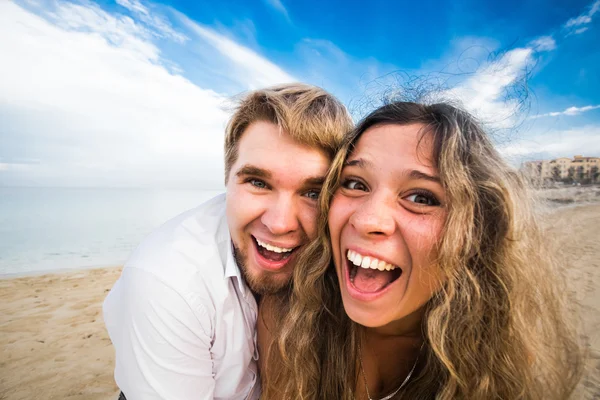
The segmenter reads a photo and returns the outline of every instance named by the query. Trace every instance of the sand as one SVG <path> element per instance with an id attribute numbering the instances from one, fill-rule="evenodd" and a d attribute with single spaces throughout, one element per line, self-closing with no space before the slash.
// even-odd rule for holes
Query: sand
<path id="1" fill-rule="evenodd" d="M 554 235 L 566 260 L 566 272 L 573 295 L 580 309 L 581 320 L 583 328 L 584 341 L 588 343 L 587 366 L 587 372 L 582 380 L 577 398 L 588 400 L 595 399 L 600 399 L 600 236 L 600 203 L 562 207 L 552 212 L 548 217 L 549 232 Z"/>
<path id="2" fill-rule="evenodd" d="M 118 391 L 113 379 L 114 351 L 103 324 L 101 305 L 104 298 L 120 274 L 120 268 L 106 268 L 47 275 L 0 280 L 0 399 L 20 400 L 67 399 L 77 400 L 116 399 Z"/>
<path id="3" fill-rule="evenodd" d="M 600 186 L 557 186 L 559 187 L 548 188 L 541 190 L 536 190 L 535 192 L 540 199 L 547 201 L 549 206 L 554 206 L 571 204 L 571 205 L 588 203 L 592 203 L 600 201 Z"/>
<path id="4" fill-rule="evenodd" d="M 107 292 L 119 275 L 121 268 L 105 268 L 48 275 L 6 279 L 0 279 L 0 399 L 20 400 L 45 399 L 69 399 L 76 400 L 115 399 L 118 393 L 113 378 L 114 352 L 102 322 L 101 304 Z M 589 344 L 588 373 L 581 382 L 581 392 L 577 398 L 600 399 L 600 243 L 600 203 L 586 203 L 599 197 L 585 195 L 583 205 L 576 199 L 574 205 L 551 207 L 546 219 L 550 234 L 556 238 L 562 251 L 569 257 L 566 268 L 573 292 L 584 314 L 584 337 Z M 549 198 L 558 196 L 553 192 Z M 569 198 L 561 191 L 563 198 Z"/>

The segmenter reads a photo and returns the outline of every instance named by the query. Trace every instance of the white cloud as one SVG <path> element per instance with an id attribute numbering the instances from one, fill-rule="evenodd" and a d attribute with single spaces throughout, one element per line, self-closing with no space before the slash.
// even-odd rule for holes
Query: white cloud
<path id="1" fill-rule="evenodd" d="M 231 95 L 241 90 L 296 80 L 290 75 L 257 53 L 212 30 L 188 21 L 199 36 L 192 41 L 174 28 L 162 14 L 155 12 L 156 5 L 135 0 L 118 0 L 134 17 L 107 12 L 94 3 L 75 3 L 59 0 L 48 3 L 28 2 L 29 11 L 12 2 L 0 2 L 0 54 L 4 55 L 0 68 L 0 119 L 4 123 L 0 135 L 0 185 L 19 185 L 26 184 L 92 186 L 206 186 L 221 188 L 223 180 L 223 131 L 229 115 L 223 108 L 230 105 L 228 97 L 206 88 L 226 87 Z M 170 39 L 178 46 L 204 44 L 205 52 L 200 54 L 181 48 L 194 56 L 184 67 L 165 58 L 157 44 L 157 39 Z M 181 75 L 190 64 L 196 82 L 204 82 L 201 87 Z"/>
<path id="2" fill-rule="evenodd" d="M 288 11 L 281 1 L 282 0 L 265 0 L 267 4 L 268 4 L 283 15 L 284 15 L 287 20 L 289 21 L 290 17 Z"/>
<path id="3" fill-rule="evenodd" d="M 134 0 L 116 0 L 116 3 L 136 13 L 144 15 L 149 15 L 149 10 L 143 5 L 142 5 L 140 1 Z"/>
<path id="4" fill-rule="evenodd" d="M 222 187 L 222 149 L 224 125 L 229 115 L 221 109 L 226 98 L 212 91 L 200 88 L 181 76 L 172 74 L 160 64 L 160 52 L 141 32 L 137 24 L 130 19 L 111 16 L 94 5 L 82 6 L 59 2 L 54 12 L 55 24 L 31 13 L 11 2 L 0 2 L 0 39 L 0 54 L 4 55 L 0 68 L 0 118 L 4 125 L 0 133 L 1 184 L 82 185 L 86 186 L 127 185 L 199 186 Z M 35 159 L 39 162 L 21 166 L 19 159 Z"/>
<path id="5" fill-rule="evenodd" d="M 191 20 L 186 16 L 178 12 L 174 12 L 179 16 L 181 22 L 220 53 L 221 57 L 227 59 L 229 63 L 231 79 L 236 79 L 248 89 L 254 89 L 280 83 L 293 82 L 298 80 L 278 66 L 252 50 L 239 44 L 223 35 L 216 32 Z"/>
<path id="6" fill-rule="evenodd" d="M 115 0 L 118 4 L 126 8 L 132 12 L 143 22 L 147 25 L 152 28 L 151 31 L 155 36 L 162 38 L 168 38 L 181 43 L 189 39 L 181 33 L 176 31 L 164 17 L 156 13 L 153 13 L 148 7 L 144 5 L 138 0 Z"/>
<path id="7" fill-rule="evenodd" d="M 564 130 L 540 132 L 538 133 L 500 147 L 500 151 L 507 159 L 514 161 L 517 165 L 520 161 L 535 159 L 550 159 L 560 157 L 570 157 L 576 154 L 591 156 L 600 156 L 600 125 L 588 125 L 581 127 L 568 129 Z"/>
<path id="8" fill-rule="evenodd" d="M 514 128 L 520 122 L 527 95 L 525 84 L 528 75 L 536 62 L 537 53 L 532 44 L 542 45 L 546 51 L 556 44 L 551 36 L 541 36 L 525 47 L 516 48 L 502 53 L 498 52 L 499 43 L 488 38 L 466 37 L 454 40 L 449 51 L 438 60 L 426 62 L 419 70 L 400 70 L 396 67 L 382 64 L 374 60 L 370 63 L 365 60 L 354 60 L 341 51 L 331 42 L 320 40 L 303 40 L 313 57 L 308 64 L 319 67 L 319 56 L 333 61 L 330 70 L 337 66 L 338 73 L 328 78 L 329 82 L 350 71 L 363 71 L 360 80 L 366 95 L 355 104 L 350 104 L 350 109 L 360 111 L 352 114 L 363 116 L 381 103 L 382 98 L 386 101 L 398 99 L 431 103 L 443 101 L 457 103 L 473 114 L 489 128 L 498 129 Z"/>
<path id="9" fill-rule="evenodd" d="M 533 48 L 536 51 L 550 51 L 556 49 L 556 42 L 553 38 L 552 36 L 542 36 L 530 42 L 529 47 Z"/>
<path id="10" fill-rule="evenodd" d="M 600 0 L 596 0 L 591 7 L 589 12 L 588 13 L 589 16 L 593 16 L 594 15 L 599 11 L 600 11 Z"/>
<path id="11" fill-rule="evenodd" d="M 533 61 L 533 50 L 529 48 L 517 48 L 507 52 L 496 60 L 485 63 L 478 68 L 475 73 L 456 87 L 441 94 L 442 99 L 460 100 L 466 109 L 475 115 L 485 124 L 498 128 L 508 128 L 514 126 L 520 105 L 518 96 L 514 98 L 507 96 L 507 91 L 522 78 Z"/>
<path id="12" fill-rule="evenodd" d="M 564 25 L 565 30 L 567 31 L 566 35 L 568 36 L 574 34 L 580 34 L 586 31 L 589 27 L 581 27 L 583 25 L 587 25 L 592 22 L 592 18 L 600 9 L 600 0 L 597 0 L 589 6 L 589 10 L 576 17 L 570 18 Z M 580 27 L 582 28 L 576 28 Z"/>
<path id="13" fill-rule="evenodd" d="M 552 112 L 544 114 L 533 116 L 530 118 L 533 119 L 545 117 L 553 117 L 565 115 L 568 116 L 574 116 L 578 115 L 587 111 L 598 109 L 600 108 L 600 105 L 589 105 L 591 106 L 577 107 L 573 106 L 559 112 Z"/>
<path id="14" fill-rule="evenodd" d="M 376 80 L 373 91 L 385 91 L 389 99 L 404 99 L 422 101 L 428 103 L 447 102 L 461 106 L 472 114 L 487 127 L 495 131 L 502 130 L 502 134 L 511 133 L 505 130 L 519 125 L 523 117 L 522 111 L 527 107 L 526 80 L 537 60 L 538 55 L 531 41 L 527 46 L 515 48 L 504 52 L 499 51 L 499 43 L 489 38 L 473 37 L 464 37 L 453 40 L 447 53 L 438 60 L 427 62 L 419 70 L 394 72 L 382 80 Z M 552 37 L 545 36 L 535 39 L 547 49 L 554 43 Z"/>
<path id="15" fill-rule="evenodd" d="M 229 96 L 243 90 L 297 80 L 272 62 L 220 33 L 187 20 L 191 32 L 176 29 L 155 4 L 136 0 L 117 0 L 131 15 L 106 11 L 94 3 L 64 1 L 40 2 L 26 0 L 26 9 L 13 2 L 0 2 L 0 119 L 3 125 L 0 134 L 0 185 L 121 186 L 199 186 L 223 188 L 223 130 L 229 115 L 223 108 L 230 106 Z M 172 41 L 170 50 L 184 51 L 187 64 L 178 65 L 164 56 L 158 45 L 166 39 Z M 183 73 L 191 74 L 195 82 L 183 77 Z M 226 89 L 227 95 L 209 89 Z M 196 52 L 198 44 L 203 46 L 203 52 Z"/>
<path id="16" fill-rule="evenodd" d="M 586 15 L 582 15 L 577 17 L 569 19 L 565 25 L 565 27 L 579 26 L 581 25 L 590 23 L 592 20 L 591 16 Z"/>
<path id="17" fill-rule="evenodd" d="M 130 17 L 119 15 L 112 15 L 93 5 L 82 5 L 64 2 L 56 4 L 55 9 L 45 13 L 53 23 L 67 31 L 76 31 L 100 36 L 109 43 L 122 49 L 126 49 L 139 58 L 156 62 L 159 58 L 159 49 L 147 39 L 150 34 L 146 29 L 135 22 Z"/>

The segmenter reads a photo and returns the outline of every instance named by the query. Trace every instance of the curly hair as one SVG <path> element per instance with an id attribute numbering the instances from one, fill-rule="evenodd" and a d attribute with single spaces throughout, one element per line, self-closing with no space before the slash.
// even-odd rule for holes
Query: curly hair
<path id="1" fill-rule="evenodd" d="M 565 307 L 565 294 L 560 269 L 537 221 L 531 196 L 521 176 L 503 160 L 484 131 L 472 115 L 446 103 L 428 105 L 406 102 L 393 102 L 379 108 L 363 119 L 345 139 L 330 168 L 320 200 L 319 235 L 300 256 L 289 291 L 264 300 L 263 305 L 277 323 L 266 323 L 275 338 L 267 353 L 266 369 L 263 373 L 263 399 L 352 399 L 356 383 L 358 327 L 345 313 L 332 257 L 327 220 L 330 202 L 339 185 L 344 163 L 363 133 L 371 127 L 386 124 L 406 125 L 417 123 L 424 125 L 423 135 L 431 135 L 434 144 L 433 157 L 448 199 L 448 212 L 438 250 L 437 263 L 445 276 L 442 286 L 427 303 L 422 324 L 426 355 L 419 364 L 419 371 L 402 391 L 396 395 L 395 399 L 565 399 L 571 396 L 582 373 L 583 363 L 580 343 Z"/>

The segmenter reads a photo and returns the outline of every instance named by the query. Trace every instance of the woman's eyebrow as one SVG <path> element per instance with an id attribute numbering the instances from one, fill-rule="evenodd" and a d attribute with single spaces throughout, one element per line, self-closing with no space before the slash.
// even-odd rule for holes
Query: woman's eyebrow
<path id="1" fill-rule="evenodd" d="M 426 180 L 441 184 L 441 180 L 440 180 L 439 176 L 430 175 L 418 170 L 410 170 L 407 175 L 410 179 L 417 180 Z"/>
<path id="2" fill-rule="evenodd" d="M 408 170 L 403 172 L 402 175 L 404 175 L 408 178 L 412 180 L 424 180 L 431 181 L 440 184 L 442 183 L 438 175 L 431 175 L 421 171 L 412 169 L 414 170 Z M 369 160 L 361 158 L 349 160 L 344 163 L 344 167 L 355 166 L 361 168 L 366 168 L 373 167 L 373 163 Z"/>
<path id="3" fill-rule="evenodd" d="M 363 168 L 372 167 L 372 162 L 368 160 L 361 158 L 357 158 L 359 159 L 349 160 L 344 163 L 344 167 L 349 166 L 356 166 L 360 168 Z"/>

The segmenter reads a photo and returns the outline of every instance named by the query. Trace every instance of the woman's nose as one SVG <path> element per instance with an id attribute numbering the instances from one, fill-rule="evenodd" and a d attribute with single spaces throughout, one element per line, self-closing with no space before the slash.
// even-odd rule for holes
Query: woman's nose
<path id="1" fill-rule="evenodd" d="M 377 235 L 384 235 L 388 236 L 394 233 L 396 226 L 393 216 L 393 210 L 391 205 L 391 201 L 383 196 L 372 196 L 359 207 L 350 218 L 350 222 L 358 232 L 366 236 Z"/>

